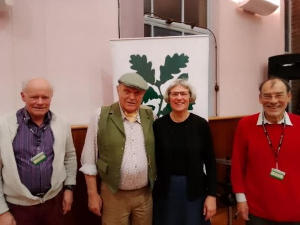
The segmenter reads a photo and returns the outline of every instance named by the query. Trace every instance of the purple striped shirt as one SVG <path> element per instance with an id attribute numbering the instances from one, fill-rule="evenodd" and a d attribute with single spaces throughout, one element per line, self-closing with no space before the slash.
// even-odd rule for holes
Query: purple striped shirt
<path id="1" fill-rule="evenodd" d="M 30 192 L 34 195 L 41 193 L 45 193 L 51 188 L 52 164 L 54 157 L 53 147 L 54 141 L 54 137 L 50 125 L 50 123 L 52 116 L 50 111 L 46 114 L 44 120 L 43 124 L 39 127 L 32 121 L 29 114 L 24 107 L 23 109 L 18 110 L 16 114 L 18 123 L 19 124 L 18 128 L 17 133 L 13 141 L 13 147 L 18 170 L 19 176 L 22 183 L 28 188 Z M 31 162 L 31 158 L 41 152 L 44 152 L 48 159 L 37 165 L 35 165 Z"/>

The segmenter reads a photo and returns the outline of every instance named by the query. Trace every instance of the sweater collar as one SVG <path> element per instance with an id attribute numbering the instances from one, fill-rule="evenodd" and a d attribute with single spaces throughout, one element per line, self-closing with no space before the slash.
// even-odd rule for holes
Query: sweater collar
<path id="1" fill-rule="evenodd" d="M 277 123 L 277 124 L 281 124 L 284 123 L 284 119 L 285 117 L 286 123 L 286 125 L 290 126 L 294 126 L 293 125 L 291 121 L 287 112 L 284 112 L 284 117 L 282 120 Z M 263 112 L 260 112 L 258 118 L 256 126 L 257 125 L 262 125 L 262 122 Z M 265 124 L 273 124 L 265 118 L 264 119 Z"/>

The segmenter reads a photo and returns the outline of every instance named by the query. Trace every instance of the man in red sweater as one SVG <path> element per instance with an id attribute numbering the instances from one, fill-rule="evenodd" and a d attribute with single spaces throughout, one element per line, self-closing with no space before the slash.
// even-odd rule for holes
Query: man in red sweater
<path id="1" fill-rule="evenodd" d="M 246 221 L 248 225 L 275 224 L 300 224 L 300 116 L 286 113 L 286 108 L 291 99 L 291 93 L 289 84 L 285 81 L 278 78 L 270 78 L 261 84 L 259 90 L 259 102 L 262 104 L 263 112 L 242 118 L 239 122 L 235 135 L 233 150 L 231 175 L 233 190 L 236 194 L 237 202 L 237 213 Z"/>

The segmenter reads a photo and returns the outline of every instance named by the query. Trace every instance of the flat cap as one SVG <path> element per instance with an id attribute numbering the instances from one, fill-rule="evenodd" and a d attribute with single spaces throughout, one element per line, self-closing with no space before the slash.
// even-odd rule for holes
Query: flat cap
<path id="1" fill-rule="evenodd" d="M 126 73 L 119 78 L 118 82 L 130 87 L 137 88 L 137 89 L 146 90 L 148 89 L 148 85 L 146 81 L 144 80 L 142 76 L 136 73 Z"/>

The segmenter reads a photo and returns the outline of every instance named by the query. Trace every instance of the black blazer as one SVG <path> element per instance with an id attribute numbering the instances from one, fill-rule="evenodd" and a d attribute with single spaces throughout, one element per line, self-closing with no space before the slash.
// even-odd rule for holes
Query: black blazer
<path id="1" fill-rule="evenodd" d="M 216 194 L 216 164 L 210 129 L 206 120 L 194 114 L 191 113 L 187 120 L 188 133 L 183 132 L 181 137 L 186 138 L 187 147 L 186 145 L 188 163 L 187 174 L 187 193 L 188 199 L 193 200 L 205 194 L 215 196 Z M 170 135 L 171 123 L 171 119 L 169 115 L 165 115 L 154 122 L 155 147 L 155 151 L 157 167 L 157 178 L 154 189 L 154 196 L 165 197 L 169 188 L 169 179 L 171 174 L 170 170 L 171 158 L 170 148 L 168 148 L 168 144 L 172 142 Z M 203 170 L 203 165 L 205 165 L 206 171 L 206 175 Z"/>

